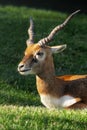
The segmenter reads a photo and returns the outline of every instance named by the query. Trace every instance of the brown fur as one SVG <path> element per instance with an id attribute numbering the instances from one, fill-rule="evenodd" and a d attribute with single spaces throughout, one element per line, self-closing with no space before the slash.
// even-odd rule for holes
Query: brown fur
<path id="1" fill-rule="evenodd" d="M 74 80 L 70 81 L 72 80 L 68 81 L 61 80 L 58 78 L 52 77 L 46 78 L 48 77 L 43 78 L 37 77 L 37 87 L 39 94 L 51 94 L 53 96 L 58 98 L 64 95 L 71 95 L 73 97 L 78 98 L 76 97 L 80 98 L 82 98 L 80 99 L 84 102 L 83 103 L 87 105 L 87 78 L 78 79 Z"/>
<path id="2" fill-rule="evenodd" d="M 55 71 L 53 61 L 52 53 L 57 53 L 63 51 L 66 47 L 66 45 L 52 47 L 46 46 L 46 43 L 50 42 L 53 38 L 55 34 L 65 26 L 72 17 L 73 16 L 79 12 L 81 10 L 76 10 L 78 11 L 73 12 L 63 23 L 55 27 L 48 36 L 40 40 L 37 44 L 33 44 L 34 38 L 34 34 L 33 30 L 34 28 L 32 19 L 30 19 L 30 28 L 28 29 L 29 39 L 25 42 L 27 43 L 27 47 L 25 51 L 25 55 L 18 67 L 18 71 L 22 74 L 24 75 L 31 74 L 35 74 L 36 76 L 36 81 L 38 93 L 41 95 L 44 95 L 45 98 L 46 96 L 45 100 L 48 100 L 48 101 L 46 105 L 47 107 L 49 100 L 48 97 L 46 95 L 50 95 L 51 99 L 50 98 L 50 102 L 52 98 L 54 102 L 55 102 L 56 98 L 60 103 L 61 104 L 63 103 L 67 104 L 65 105 L 70 107 L 67 108 L 87 108 L 87 75 L 67 75 L 56 77 L 55 75 Z M 60 104 L 52 103 L 51 105 L 55 104 L 55 106 Z M 67 103 L 68 100 L 70 104 Z M 72 103 L 71 101 L 70 99 L 72 99 Z M 76 103 L 73 105 L 72 104 L 74 103 Z M 63 107 L 65 106 L 61 106 Z M 62 97 L 64 98 L 61 98 Z M 61 101 L 62 100 L 64 101 Z"/>
<path id="3" fill-rule="evenodd" d="M 62 79 L 65 81 L 69 81 L 72 80 L 70 81 L 78 79 L 87 78 L 87 75 L 63 75 L 65 76 L 60 76 L 57 78 Z"/>
<path id="4" fill-rule="evenodd" d="M 27 48 L 25 52 L 25 55 L 21 63 L 26 64 L 27 60 L 29 60 L 28 64 L 30 64 L 30 62 L 32 58 L 35 54 L 35 52 L 41 50 L 45 51 L 46 55 L 46 56 L 45 60 L 40 63 L 39 65 L 39 69 L 36 74 L 37 75 L 36 78 L 37 89 L 39 94 L 45 94 L 43 95 L 49 94 L 53 96 L 53 97 L 57 97 L 57 98 L 61 97 L 65 95 L 69 95 L 75 98 L 80 99 L 82 100 L 77 103 L 67 108 L 82 108 L 87 107 L 87 75 L 68 75 L 56 77 L 55 75 L 55 71 L 53 62 L 53 58 L 51 53 L 50 51 L 50 47 L 46 46 L 45 48 L 40 47 L 38 44 L 33 44 L 28 47 Z M 38 68 L 34 68 L 34 70 L 36 69 Z"/>
<path id="5" fill-rule="evenodd" d="M 66 109 L 83 109 L 87 108 L 87 104 L 85 104 L 82 102 L 77 102 L 76 104 L 72 105 Z"/>

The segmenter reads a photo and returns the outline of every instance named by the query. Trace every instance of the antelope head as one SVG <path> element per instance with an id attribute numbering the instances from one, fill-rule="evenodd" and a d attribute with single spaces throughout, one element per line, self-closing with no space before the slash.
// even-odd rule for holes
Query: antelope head
<path id="1" fill-rule="evenodd" d="M 53 64 L 52 61 L 53 63 L 52 58 L 52 54 L 54 53 L 58 53 L 62 51 L 66 48 L 66 44 L 57 46 L 51 46 L 53 47 L 47 46 L 47 42 L 48 43 L 52 41 L 55 34 L 64 27 L 73 16 L 81 10 L 78 10 L 76 11 L 69 16 L 63 23 L 57 26 L 52 30 L 48 36 L 44 38 L 39 41 L 37 42 L 39 43 L 34 44 L 34 31 L 33 33 L 34 26 L 33 21 L 34 20 L 30 19 L 30 26 L 28 30 L 29 38 L 26 42 L 27 46 L 26 51 L 25 49 L 25 54 L 22 60 L 19 64 L 18 67 L 18 72 L 19 70 L 20 74 L 24 75 L 33 74 L 39 75 L 38 74 L 43 72 L 44 70 L 45 72 L 44 68 L 44 66 L 46 70 L 47 69 L 49 68 L 49 65 L 48 68 L 46 66 L 48 62 L 51 67 L 51 64 Z M 52 66 L 53 68 L 53 65 Z"/>

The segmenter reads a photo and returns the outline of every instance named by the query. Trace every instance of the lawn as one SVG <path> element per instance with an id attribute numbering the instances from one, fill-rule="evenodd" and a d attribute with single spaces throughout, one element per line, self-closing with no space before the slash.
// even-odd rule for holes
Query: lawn
<path id="1" fill-rule="evenodd" d="M 17 66 L 23 56 L 24 50 L 26 47 L 25 41 L 28 39 L 27 31 L 29 24 L 29 17 L 32 16 L 34 20 L 35 26 L 35 41 L 37 42 L 42 38 L 48 35 L 49 32 L 57 25 L 63 22 L 69 14 L 58 12 L 49 11 L 32 9 L 24 7 L 0 6 L 0 130 L 87 130 L 87 110 L 73 110 L 55 109 L 49 110 L 42 105 L 38 94 L 36 88 L 35 80 L 35 76 L 21 76 L 17 71 Z M 87 74 L 87 16 L 83 14 L 77 14 L 68 24 L 68 25 L 55 36 L 55 40 L 49 45 L 67 44 L 67 49 L 63 53 L 54 55 L 54 60 L 56 72 L 57 75 L 72 74 Z"/>

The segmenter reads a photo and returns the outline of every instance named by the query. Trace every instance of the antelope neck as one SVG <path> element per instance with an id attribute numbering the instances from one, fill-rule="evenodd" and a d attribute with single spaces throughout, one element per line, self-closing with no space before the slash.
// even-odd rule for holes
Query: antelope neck
<path id="1" fill-rule="evenodd" d="M 36 78 L 37 89 L 39 94 L 41 95 L 42 94 L 46 94 L 44 95 L 49 94 L 55 93 L 54 92 L 54 87 L 56 83 L 56 79 L 54 66 L 53 62 L 48 61 L 50 62 L 48 63 L 47 61 L 46 65 L 43 66 L 43 72 L 37 75 Z M 47 63 L 49 64 L 51 65 L 47 65 Z"/>
<path id="2" fill-rule="evenodd" d="M 55 76 L 54 75 L 50 73 L 46 73 L 46 75 L 44 72 L 43 74 L 39 75 L 36 76 L 36 80 L 37 88 L 39 94 L 46 94 L 50 93 L 51 90 L 52 92 L 52 86 L 54 86 L 54 82 L 53 81 L 55 80 Z"/>

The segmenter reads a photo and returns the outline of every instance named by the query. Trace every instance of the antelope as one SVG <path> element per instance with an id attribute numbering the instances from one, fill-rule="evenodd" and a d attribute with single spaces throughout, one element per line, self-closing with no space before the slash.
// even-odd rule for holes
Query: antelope
<path id="1" fill-rule="evenodd" d="M 46 107 L 49 108 L 57 108 L 74 109 L 78 109 L 87 108 L 87 75 L 68 75 L 60 76 L 56 77 L 55 72 L 54 64 L 53 62 L 53 58 L 52 54 L 61 52 L 66 48 L 66 44 L 55 46 L 48 46 L 47 43 L 51 42 L 53 39 L 54 35 L 66 25 L 74 15 L 78 13 L 81 10 L 78 10 L 69 15 L 63 23 L 57 26 L 52 30 L 48 36 L 38 41 L 39 42 L 34 44 L 34 24 L 32 19 L 30 17 L 30 26 L 28 30 L 29 39 L 26 41 L 27 47 L 25 51 L 25 54 L 22 60 L 19 64 L 18 66 L 18 70 L 21 75 L 27 75 L 32 74 L 36 75 L 36 82 L 37 90 L 40 96 L 42 104 Z"/>

